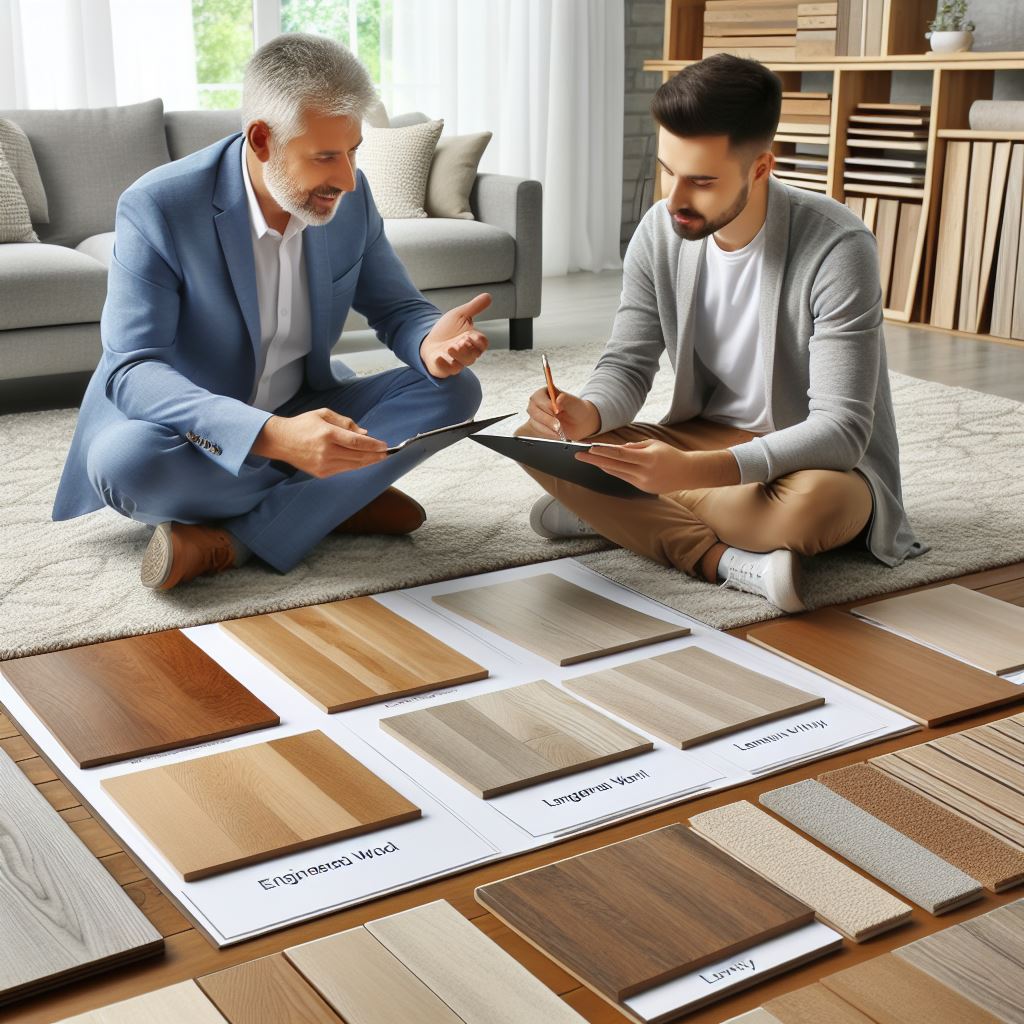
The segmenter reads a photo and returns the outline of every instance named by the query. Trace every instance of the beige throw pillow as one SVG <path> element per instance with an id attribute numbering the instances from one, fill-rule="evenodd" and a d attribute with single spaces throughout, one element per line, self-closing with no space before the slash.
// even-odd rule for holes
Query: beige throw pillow
<path id="1" fill-rule="evenodd" d="M 477 174 L 477 170 L 483 154 L 492 137 L 491 131 L 460 136 L 442 137 L 436 147 L 428 181 L 425 210 L 430 217 L 475 219 L 470 207 L 469 199 Z"/>
<path id="2" fill-rule="evenodd" d="M 435 120 L 399 128 L 376 128 L 363 123 L 363 141 L 358 154 L 358 165 L 365 174 L 382 217 L 395 219 L 424 218 L 428 216 L 425 206 L 426 189 L 435 148 L 443 126 L 443 120 Z"/>
<path id="3" fill-rule="evenodd" d="M 33 230 L 28 207 L 17 180 L 9 163 L 6 158 L 2 149 L 0 149 L 0 243 L 38 242 L 38 238 Z"/>
<path id="4" fill-rule="evenodd" d="M 0 117 L 0 146 L 20 187 L 23 196 L 28 207 L 31 220 L 33 224 L 49 224 L 49 219 L 47 199 L 34 154 L 28 138 L 22 128 L 14 122 Z"/>

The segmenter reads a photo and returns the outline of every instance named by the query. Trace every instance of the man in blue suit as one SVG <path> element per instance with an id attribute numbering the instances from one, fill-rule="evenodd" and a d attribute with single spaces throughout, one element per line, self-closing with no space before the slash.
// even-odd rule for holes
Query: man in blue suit
<path id="1" fill-rule="evenodd" d="M 285 573 L 330 531 L 409 533 L 425 519 L 419 505 L 390 486 L 419 461 L 416 454 L 387 455 L 385 449 L 417 433 L 471 418 L 480 404 L 480 386 L 468 367 L 486 350 L 487 342 L 472 321 L 491 301 L 486 293 L 443 315 L 417 291 L 389 244 L 365 178 L 354 166 L 363 115 L 375 98 L 371 80 L 354 55 L 330 40 L 298 34 L 280 36 L 256 52 L 246 70 L 242 109 L 245 132 L 146 174 L 123 194 L 117 208 L 115 243 L 101 325 L 103 356 L 88 388 L 55 502 L 54 520 L 68 519 L 106 506 L 156 528 L 142 561 L 142 584 L 161 589 L 241 564 L 252 554 Z M 330 353 L 351 307 L 360 312 L 406 367 L 364 378 L 331 366 Z"/>

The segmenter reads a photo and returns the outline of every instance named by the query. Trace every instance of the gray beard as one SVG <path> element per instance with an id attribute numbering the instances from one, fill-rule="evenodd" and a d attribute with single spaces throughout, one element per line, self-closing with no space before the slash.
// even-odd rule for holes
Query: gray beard
<path id="1" fill-rule="evenodd" d="M 339 199 L 328 213 L 323 213 L 315 208 L 308 193 L 296 187 L 293 181 L 289 178 L 278 153 L 272 150 L 270 157 L 264 168 L 264 181 L 271 196 L 281 208 L 308 226 L 321 226 L 331 222 L 341 204 Z"/>

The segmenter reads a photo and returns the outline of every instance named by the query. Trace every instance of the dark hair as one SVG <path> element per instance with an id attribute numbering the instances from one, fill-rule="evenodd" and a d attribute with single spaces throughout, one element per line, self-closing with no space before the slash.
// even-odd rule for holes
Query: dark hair
<path id="1" fill-rule="evenodd" d="M 661 86 L 652 101 L 651 112 L 657 123 L 676 136 L 728 135 L 731 147 L 757 143 L 767 147 L 777 129 L 781 113 L 782 85 L 778 76 L 759 62 L 726 54 L 716 54 L 686 67 Z"/>

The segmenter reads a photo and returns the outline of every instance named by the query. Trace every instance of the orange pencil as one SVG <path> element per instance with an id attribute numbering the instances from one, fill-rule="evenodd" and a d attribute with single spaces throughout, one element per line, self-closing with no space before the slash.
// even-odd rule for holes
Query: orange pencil
<path id="1" fill-rule="evenodd" d="M 547 389 L 552 408 L 552 412 L 557 416 L 556 405 L 556 400 L 559 393 L 554 384 L 549 362 L 546 354 L 542 354 L 542 364 L 545 376 Z M 559 426 L 558 434 L 561 440 L 566 442 L 567 438 Z"/>

